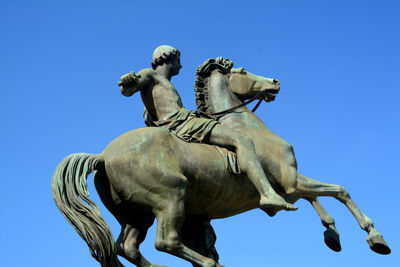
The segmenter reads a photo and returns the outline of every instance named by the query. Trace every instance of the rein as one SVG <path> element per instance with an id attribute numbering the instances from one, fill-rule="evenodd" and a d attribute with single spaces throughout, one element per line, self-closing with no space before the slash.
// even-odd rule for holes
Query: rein
<path id="1" fill-rule="evenodd" d="M 230 113 L 238 108 L 245 106 L 251 103 L 255 100 L 257 99 L 260 98 L 257 104 L 255 106 L 252 110 L 252 112 L 255 112 L 260 105 L 263 99 L 261 98 L 260 97 L 266 94 L 267 93 L 266 89 L 265 91 L 261 91 L 253 97 L 250 99 L 236 106 L 223 111 L 218 112 L 210 114 L 203 112 L 197 112 L 200 114 L 207 117 L 217 117 L 217 119 L 229 113 Z"/>

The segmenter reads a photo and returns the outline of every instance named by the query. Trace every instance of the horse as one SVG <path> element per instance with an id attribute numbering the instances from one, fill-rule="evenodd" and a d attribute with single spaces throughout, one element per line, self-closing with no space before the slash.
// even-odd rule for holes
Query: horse
<path id="1" fill-rule="evenodd" d="M 123 266 L 116 255 L 122 256 L 137 266 L 154 266 L 139 252 L 139 246 L 145 238 L 148 229 L 157 217 L 156 249 L 176 256 L 191 262 L 193 266 L 218 267 L 218 255 L 214 247 L 215 235 L 209 221 L 213 219 L 229 217 L 259 207 L 260 195 L 244 172 L 232 172 L 227 166 L 232 153 L 226 149 L 204 144 L 186 142 L 180 139 L 163 127 L 147 127 L 127 132 L 114 140 L 100 154 L 78 153 L 67 156 L 57 167 L 52 178 L 52 191 L 55 202 L 61 212 L 87 244 L 93 257 L 104 267 Z M 372 221 L 361 212 L 343 187 L 319 182 L 299 174 L 292 146 L 269 130 L 258 117 L 242 104 L 244 100 L 258 96 L 267 101 L 273 101 L 280 88 L 277 80 L 257 76 L 241 68 L 233 69 L 233 63 L 226 58 L 209 59 L 197 69 L 195 86 L 197 107 L 200 113 L 215 117 L 221 123 L 228 126 L 254 141 L 257 154 L 274 189 L 290 203 L 294 203 L 300 198 L 308 199 L 318 213 L 325 228 L 325 242 L 333 250 L 340 251 L 340 243 L 333 219 L 325 210 L 317 199 L 318 196 L 332 196 L 346 205 L 356 218 L 362 229 L 368 232 L 367 240 L 372 250 L 381 254 L 390 254 L 390 249 L 379 232 L 374 227 Z M 103 203 L 121 224 L 122 230 L 115 244 L 107 224 L 100 214 L 98 206 L 89 198 L 86 179 L 93 170 L 96 189 Z M 279 209 L 263 210 L 273 217 Z"/>
<path id="2" fill-rule="evenodd" d="M 337 252 L 341 250 L 339 235 L 336 229 L 334 220 L 326 211 L 317 198 L 319 196 L 327 196 L 334 197 L 345 205 L 355 217 L 362 229 L 368 233 L 367 242 L 373 251 L 382 254 L 390 254 L 390 250 L 383 238 L 376 230 L 371 219 L 362 212 L 351 198 L 349 193 L 342 186 L 323 183 L 307 177 L 297 172 L 297 163 L 292 145 L 271 131 L 255 114 L 242 104 L 244 99 L 255 98 L 263 89 L 263 84 L 273 83 L 277 85 L 275 90 L 266 90 L 265 101 L 269 102 L 274 100 L 279 91 L 279 81 L 259 76 L 254 77 L 254 74 L 250 73 L 243 68 L 233 68 L 233 61 L 222 58 L 208 60 L 198 67 L 196 74 L 195 88 L 196 104 L 199 111 L 215 118 L 222 124 L 250 138 L 254 143 L 257 155 L 261 162 L 269 180 L 277 192 L 293 205 L 300 198 L 308 200 L 319 215 L 322 223 L 327 228 L 324 233 L 326 246 Z M 280 210 L 268 209 L 265 212 L 272 217 Z M 257 82 L 249 83 L 249 79 Z"/>

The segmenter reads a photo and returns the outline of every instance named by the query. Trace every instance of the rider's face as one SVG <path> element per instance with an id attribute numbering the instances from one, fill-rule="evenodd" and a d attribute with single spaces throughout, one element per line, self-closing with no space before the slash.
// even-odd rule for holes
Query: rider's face
<path id="1" fill-rule="evenodd" d="M 172 67 L 172 73 L 173 75 L 177 75 L 179 72 L 179 71 L 182 67 L 180 63 L 180 56 L 178 55 L 176 55 L 171 61 L 170 63 Z"/>

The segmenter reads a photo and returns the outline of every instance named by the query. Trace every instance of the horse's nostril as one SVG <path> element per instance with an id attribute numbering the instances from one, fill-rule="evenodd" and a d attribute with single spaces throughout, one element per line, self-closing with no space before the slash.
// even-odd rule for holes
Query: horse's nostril
<path id="1" fill-rule="evenodd" d="M 277 84 L 279 83 L 279 80 L 275 79 L 273 79 L 273 82 Z"/>

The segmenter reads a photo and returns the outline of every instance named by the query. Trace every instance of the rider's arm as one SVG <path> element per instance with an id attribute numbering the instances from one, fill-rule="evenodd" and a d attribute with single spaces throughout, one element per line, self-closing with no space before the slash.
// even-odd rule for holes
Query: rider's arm
<path id="1" fill-rule="evenodd" d="M 120 87 L 121 93 L 122 94 L 127 97 L 131 96 L 135 93 L 143 88 L 147 88 L 150 82 L 152 81 L 155 71 L 151 69 L 143 69 L 145 70 L 141 70 L 137 75 L 133 72 L 123 75 L 118 83 Z"/>

